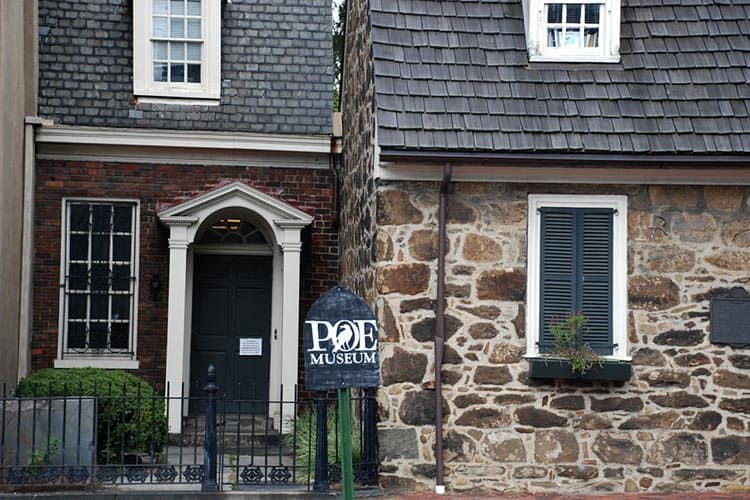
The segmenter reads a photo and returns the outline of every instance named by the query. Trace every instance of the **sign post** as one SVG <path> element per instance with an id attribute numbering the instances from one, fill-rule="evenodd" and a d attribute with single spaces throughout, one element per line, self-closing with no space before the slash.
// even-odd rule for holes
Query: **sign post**
<path id="1" fill-rule="evenodd" d="M 305 385 L 308 390 L 326 391 L 332 389 L 338 390 L 339 433 L 340 437 L 342 462 L 342 492 L 344 500 L 353 499 L 353 472 L 352 459 L 350 387 L 375 388 L 380 384 L 380 371 L 378 349 L 378 332 L 376 319 L 372 311 L 363 300 L 341 286 L 336 286 L 317 300 L 308 313 L 304 326 Z M 326 448 L 317 450 L 318 456 L 327 452 Z M 324 413 L 317 415 L 318 419 L 327 417 Z"/>

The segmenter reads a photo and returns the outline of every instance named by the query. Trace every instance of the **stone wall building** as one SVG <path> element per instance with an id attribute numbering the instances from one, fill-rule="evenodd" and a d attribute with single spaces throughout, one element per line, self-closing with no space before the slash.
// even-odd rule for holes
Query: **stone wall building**
<path id="1" fill-rule="evenodd" d="M 236 397 L 292 400 L 299 371 L 300 319 L 318 296 L 336 283 L 338 253 L 332 165 L 331 8 L 326 0 L 229 2 L 221 0 L 89 0 L 85 1 L 39 0 L 39 115 L 45 119 L 35 136 L 33 324 L 30 342 L 32 368 L 90 366 L 133 370 L 173 396 L 203 386 L 208 363 L 216 364 L 221 389 Z M 261 355 L 240 357 L 240 338 L 261 338 Z M 170 429 L 181 428 L 180 398 L 170 400 Z"/>
<path id="2" fill-rule="evenodd" d="M 735 346 L 711 337 L 728 322 L 748 315 L 747 299 L 737 298 L 736 318 L 710 309 L 733 288 L 740 298 L 750 284 L 750 92 L 750 17 L 747 4 L 602 0 L 601 4 L 527 0 L 453 1 L 373 0 L 349 3 L 343 93 L 344 131 L 340 245 L 342 281 L 375 306 L 381 325 L 382 388 L 379 393 L 381 484 L 387 488 L 430 489 L 439 484 L 435 351 L 440 261 L 444 257 L 444 349 L 440 372 L 444 481 L 448 491 L 622 491 L 745 490 L 750 487 L 750 353 L 746 328 L 737 323 Z M 533 376 L 549 351 L 549 323 L 571 311 L 588 316 L 597 350 L 608 362 L 627 369 L 624 381 Z M 445 253 L 440 255 L 439 232 L 444 223 Z M 440 218 L 440 196 L 447 202 L 447 217 Z"/>

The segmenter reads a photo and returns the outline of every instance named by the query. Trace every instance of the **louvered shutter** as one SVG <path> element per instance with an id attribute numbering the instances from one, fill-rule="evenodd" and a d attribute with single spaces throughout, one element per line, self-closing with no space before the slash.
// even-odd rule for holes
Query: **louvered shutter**
<path id="1" fill-rule="evenodd" d="M 580 209 L 578 215 L 580 244 L 578 253 L 579 261 L 579 296 L 576 309 L 588 318 L 587 328 L 582 337 L 583 342 L 588 343 L 597 354 L 612 354 L 613 347 L 612 330 L 612 223 L 613 211 L 608 209 Z"/>
<path id="2" fill-rule="evenodd" d="M 541 215 L 541 255 L 540 276 L 541 280 L 540 317 L 541 332 L 539 343 L 541 352 L 549 352 L 554 345 L 554 339 L 549 330 L 549 323 L 563 319 L 573 311 L 575 307 L 576 275 L 577 260 L 575 255 L 576 241 L 576 215 L 574 209 L 559 209 L 543 209 Z"/>
<path id="3" fill-rule="evenodd" d="M 587 330 L 581 339 L 590 345 L 595 352 L 602 354 L 612 354 L 612 223 L 613 211 L 609 209 L 585 209 L 545 208 L 541 210 L 540 321 L 542 330 L 539 342 L 541 352 L 548 352 L 554 347 L 554 340 L 549 331 L 550 322 L 564 319 L 572 313 L 582 313 L 588 317 Z"/>

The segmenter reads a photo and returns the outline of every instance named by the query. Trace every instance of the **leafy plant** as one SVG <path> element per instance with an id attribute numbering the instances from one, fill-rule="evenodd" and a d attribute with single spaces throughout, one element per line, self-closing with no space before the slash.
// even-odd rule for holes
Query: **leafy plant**
<path id="1" fill-rule="evenodd" d="M 51 437 L 48 442 L 47 445 L 44 449 L 34 450 L 27 461 L 27 465 L 34 467 L 38 467 L 50 464 L 52 459 L 59 451 L 60 443 L 60 439 L 56 437 Z"/>
<path id="2" fill-rule="evenodd" d="M 314 477 L 316 465 L 317 415 L 315 407 L 309 406 L 299 412 L 295 421 L 294 432 L 284 436 L 284 443 L 287 448 L 294 451 L 298 472 L 297 477 L 300 482 L 305 482 Z M 329 465 L 338 462 L 337 446 L 340 442 L 337 433 L 337 408 L 331 404 L 327 409 L 327 455 Z M 352 430 L 352 459 L 353 463 L 361 462 L 361 443 L 359 427 L 353 421 Z"/>
<path id="3" fill-rule="evenodd" d="M 145 380 L 124 371 L 89 368 L 73 368 L 69 369 L 44 369 L 33 373 L 19 381 L 14 393 L 16 397 L 87 397 L 96 396 L 97 436 L 97 450 L 101 458 L 108 463 L 116 463 L 122 460 L 133 460 L 133 455 L 146 454 L 152 455 L 161 451 L 167 431 L 167 424 L 163 397 L 152 388 Z"/>
<path id="4" fill-rule="evenodd" d="M 602 366 L 603 358 L 594 352 L 590 345 L 582 340 L 582 335 L 590 330 L 586 327 L 589 318 L 582 314 L 572 314 L 563 320 L 556 320 L 549 323 L 549 330 L 554 340 L 554 348 L 547 356 L 567 359 L 570 363 L 572 372 L 583 376 L 596 364 Z"/>

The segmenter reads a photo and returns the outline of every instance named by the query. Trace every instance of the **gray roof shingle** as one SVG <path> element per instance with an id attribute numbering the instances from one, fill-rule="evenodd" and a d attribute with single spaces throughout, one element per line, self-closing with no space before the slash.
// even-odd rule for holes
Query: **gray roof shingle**
<path id="1" fill-rule="evenodd" d="M 622 0 L 620 64 L 528 64 L 520 0 L 371 0 L 376 100 L 378 108 L 378 141 L 382 148 L 460 151 L 533 152 L 565 152 L 750 154 L 750 0 L 719 2 L 712 0 L 660 0 Z"/>

